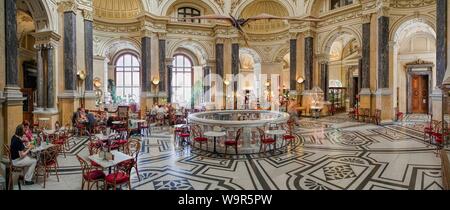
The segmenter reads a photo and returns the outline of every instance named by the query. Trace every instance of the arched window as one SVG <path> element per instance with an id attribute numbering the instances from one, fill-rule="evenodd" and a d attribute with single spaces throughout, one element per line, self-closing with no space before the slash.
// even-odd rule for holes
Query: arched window
<path id="1" fill-rule="evenodd" d="M 192 62 L 187 56 L 183 55 L 176 55 L 173 60 L 172 81 L 172 102 L 186 107 L 190 106 L 192 89 L 193 67 Z"/>
<path id="2" fill-rule="evenodd" d="M 330 8 L 331 10 L 336 9 L 340 7 L 346 6 L 352 4 L 353 2 L 353 0 L 331 0 L 330 3 L 331 3 Z"/>
<path id="3" fill-rule="evenodd" d="M 128 53 L 123 55 L 122 55 L 117 59 L 116 66 L 115 76 L 116 80 L 116 95 L 127 101 L 129 103 L 133 101 L 139 103 L 140 95 L 140 64 L 136 56 Z"/>
<path id="4" fill-rule="evenodd" d="M 183 7 L 178 9 L 178 18 L 180 18 L 180 21 L 186 22 L 199 23 L 200 23 L 200 20 L 198 19 L 192 19 L 188 20 L 184 19 L 181 18 L 193 17 L 200 16 L 200 11 L 194 8 L 188 7 Z"/>

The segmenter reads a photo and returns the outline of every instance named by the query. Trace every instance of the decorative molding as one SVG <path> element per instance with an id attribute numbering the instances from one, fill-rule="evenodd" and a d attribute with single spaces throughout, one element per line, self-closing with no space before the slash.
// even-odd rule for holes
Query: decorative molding
<path id="1" fill-rule="evenodd" d="M 89 21 L 93 21 L 93 12 L 89 10 L 85 9 L 83 11 L 83 15 L 84 19 Z"/>
<path id="2" fill-rule="evenodd" d="M 54 47 L 58 46 L 61 36 L 58 34 L 52 31 L 44 31 L 40 32 L 37 32 L 32 34 L 32 35 L 35 39 L 35 45 L 51 45 Z"/>
<path id="3" fill-rule="evenodd" d="M 63 12 L 71 12 L 76 13 L 78 9 L 78 7 L 77 3 L 72 0 L 68 0 L 70 1 L 63 1 L 59 2 L 59 9 Z"/>

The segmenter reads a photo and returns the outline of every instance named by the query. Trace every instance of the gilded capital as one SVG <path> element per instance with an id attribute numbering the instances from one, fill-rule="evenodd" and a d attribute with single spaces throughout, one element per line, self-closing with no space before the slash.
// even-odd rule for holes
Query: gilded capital
<path id="1" fill-rule="evenodd" d="M 93 11 L 92 11 L 85 9 L 83 11 L 83 15 L 84 19 L 89 21 L 93 21 Z"/>
<path id="2" fill-rule="evenodd" d="M 361 17 L 362 24 L 370 23 L 371 21 L 372 14 L 363 14 Z"/>
<path id="3" fill-rule="evenodd" d="M 59 7 L 60 11 L 65 12 L 72 12 L 76 13 L 78 8 L 78 7 L 77 3 L 72 0 L 67 0 L 69 1 L 63 1 L 59 2 Z"/>

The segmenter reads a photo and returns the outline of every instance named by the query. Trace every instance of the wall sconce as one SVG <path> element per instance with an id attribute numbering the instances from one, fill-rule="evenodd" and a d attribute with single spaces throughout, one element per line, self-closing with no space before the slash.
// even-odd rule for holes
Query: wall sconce
<path id="1" fill-rule="evenodd" d="M 266 81 L 265 86 L 268 87 L 270 86 L 270 81 Z"/>
<path id="2" fill-rule="evenodd" d="M 157 77 L 153 78 L 152 83 L 156 86 L 157 84 L 158 86 L 160 82 L 159 78 L 155 78 Z"/>
<path id="3" fill-rule="evenodd" d="M 226 80 L 224 80 L 224 84 L 227 86 L 229 86 L 230 85 L 230 81 Z"/>
<path id="4" fill-rule="evenodd" d="M 301 84 L 305 81 L 303 77 L 299 77 L 297 80 L 297 83 Z"/>

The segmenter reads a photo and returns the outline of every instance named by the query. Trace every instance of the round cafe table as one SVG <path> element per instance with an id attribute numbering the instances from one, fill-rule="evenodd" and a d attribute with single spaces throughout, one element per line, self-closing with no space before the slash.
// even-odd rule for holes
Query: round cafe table
<path id="1" fill-rule="evenodd" d="M 205 132 L 204 135 L 205 136 L 209 137 L 213 137 L 214 141 L 214 148 L 213 152 L 216 153 L 217 153 L 216 148 L 216 143 L 217 137 L 221 137 L 226 136 L 226 132 L 220 131 L 222 132 L 214 131 L 207 131 L 209 132 Z"/>

